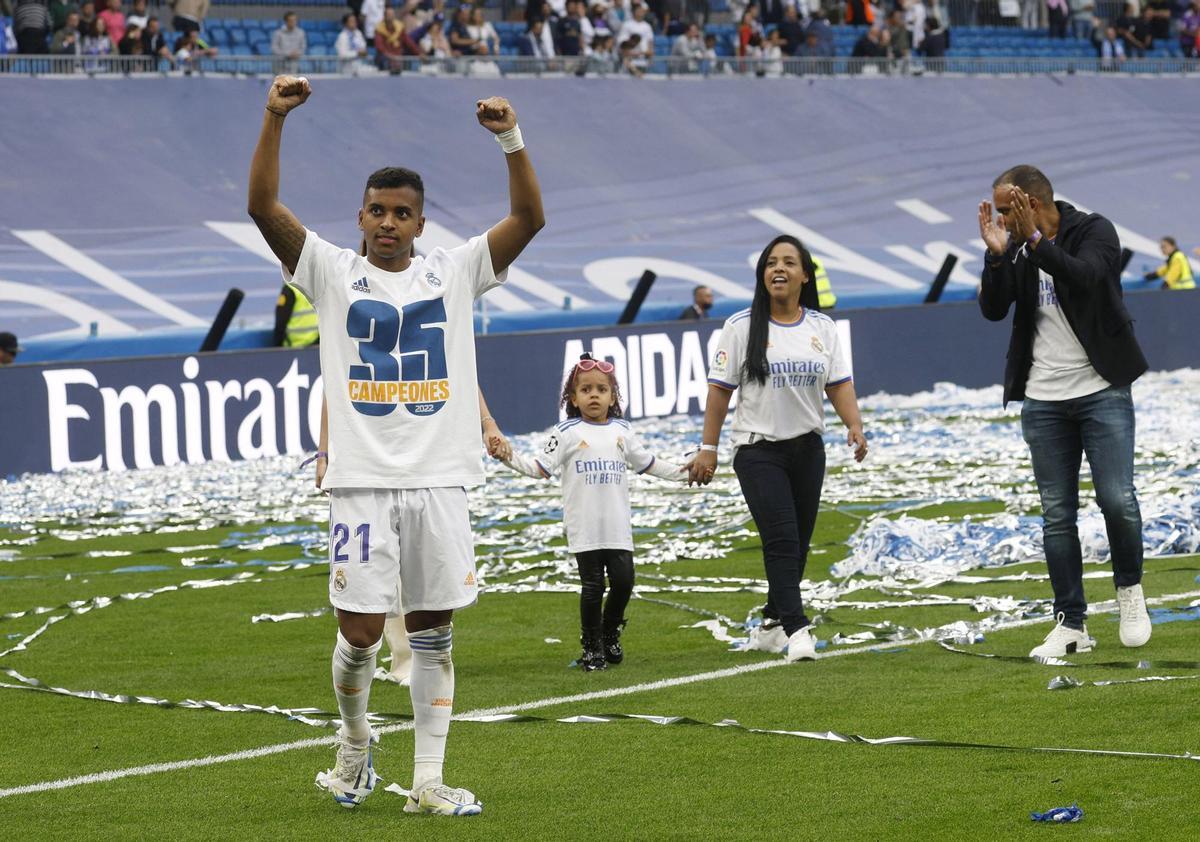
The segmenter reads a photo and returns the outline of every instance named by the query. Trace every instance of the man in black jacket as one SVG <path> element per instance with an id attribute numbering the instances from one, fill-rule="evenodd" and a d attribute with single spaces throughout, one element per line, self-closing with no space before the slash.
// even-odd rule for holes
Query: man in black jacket
<path id="1" fill-rule="evenodd" d="M 1151 629 L 1141 585 L 1143 555 L 1140 512 L 1133 483 L 1134 413 L 1129 385 L 1149 367 L 1132 332 L 1132 320 L 1123 303 L 1120 282 L 1120 244 L 1113 224 L 1098 214 L 1086 214 L 1063 202 L 1055 202 L 1053 187 L 1036 167 L 1021 165 L 1004 172 L 993 182 L 993 202 L 983 201 L 979 209 L 980 233 L 987 247 L 979 301 L 983 315 L 991 321 L 1003 320 L 1015 304 L 1004 386 L 1004 402 L 1022 400 L 1022 431 L 1028 446 L 1043 509 L 1043 538 L 1058 624 L 1030 657 L 1058 657 L 1091 650 L 1096 643 L 1087 633 L 1080 544 L 1076 525 L 1081 458 L 1086 452 L 1097 498 L 1106 523 L 1120 613 L 1120 642 L 1132 648 L 1147 643 Z"/>
<path id="2" fill-rule="evenodd" d="M 683 310 L 679 316 L 678 320 L 702 320 L 708 318 L 708 313 L 714 305 L 714 296 L 710 287 L 703 285 L 694 287 L 692 305 Z"/>

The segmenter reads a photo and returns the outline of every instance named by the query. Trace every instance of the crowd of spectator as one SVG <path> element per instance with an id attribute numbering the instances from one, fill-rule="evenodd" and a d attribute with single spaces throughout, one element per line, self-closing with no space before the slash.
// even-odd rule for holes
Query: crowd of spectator
<path id="1" fill-rule="evenodd" d="M 123 0 L 85 0 L 79 3 L 62 0 L 0 0 L 0 14 L 11 13 L 13 34 L 17 51 L 24 54 L 38 55 L 73 56 L 85 63 L 109 56 L 139 57 L 146 68 L 162 65 L 191 69 L 200 59 L 217 55 L 217 50 L 205 42 L 199 33 L 208 7 L 208 0 L 175 0 L 170 36 L 163 28 L 159 16 L 150 13 L 146 0 L 133 0 L 127 12 Z"/>
<path id="2" fill-rule="evenodd" d="M 517 42 L 518 52 L 582 74 L 591 69 L 643 74 L 655 58 L 668 58 L 676 72 L 753 71 L 761 75 L 781 74 L 785 58 L 827 59 L 835 56 L 834 22 L 864 27 L 850 55 L 864 59 L 907 60 L 911 55 L 939 60 L 950 48 L 948 0 L 862 0 L 766 0 L 731 0 L 730 11 L 737 23 L 731 50 L 718 47 L 717 36 L 702 29 L 710 20 L 710 0 L 527 0 L 524 11 L 525 29 Z M 147 66 L 192 68 L 201 59 L 215 56 L 218 50 L 203 39 L 203 27 L 210 0 L 174 0 L 157 15 L 149 13 L 146 0 L 0 0 L 0 14 L 12 17 L 12 45 L 20 53 L 70 55 L 83 59 L 115 55 L 141 57 Z M 468 4 L 446 7 L 446 0 L 350 0 L 333 48 L 343 68 L 359 68 L 372 60 L 381 71 L 400 72 L 408 59 L 498 56 L 501 40 L 481 7 Z M 1200 56 L 1200 0 L 1131 0 L 1120 14 L 1107 21 L 1095 14 L 1099 0 L 998 0 L 1000 17 L 1025 27 L 1045 25 L 1051 37 L 1088 39 L 1106 67 L 1146 55 L 1157 43 L 1176 43 L 1183 56 Z M 295 12 L 288 11 L 270 37 L 276 72 L 298 72 L 300 58 L 308 54 L 307 36 Z M 670 43 L 669 54 L 656 56 L 656 45 Z M 172 33 L 163 31 L 167 13 Z"/>
<path id="3" fill-rule="evenodd" d="M 531 0 L 526 8 L 527 29 L 519 43 L 521 54 L 546 59 L 584 57 L 588 62 L 576 64 L 582 74 L 589 66 L 608 65 L 640 76 L 656 56 L 656 38 L 664 35 L 671 39 L 669 57 L 675 72 L 751 71 L 763 76 L 782 74 L 785 58 L 833 58 L 836 52 L 830 12 L 813 0 L 741 0 L 731 6 L 738 22 L 731 55 L 727 60 L 719 54 L 716 35 L 701 30 L 709 17 L 709 4 L 701 0 L 560 0 L 560 8 L 548 0 Z M 934 15 L 926 13 L 925 0 L 902 0 L 887 18 L 896 24 L 887 28 L 875 25 L 877 10 L 866 0 L 851 0 L 844 8 L 834 7 L 835 14 L 843 21 L 868 25 L 853 54 L 865 57 L 907 56 L 914 47 L 923 55 L 941 56 L 949 46 L 949 34 Z"/>
<path id="4" fill-rule="evenodd" d="M 1113 68 L 1129 58 L 1143 58 L 1159 43 L 1169 43 L 1177 39 L 1179 50 L 1184 57 L 1193 58 L 1200 56 L 1200 0 L 1173 3 L 1168 0 L 1142 0 L 1144 4 L 1141 8 L 1136 0 L 1126 4 L 1123 13 L 1111 21 L 1093 17 L 1089 36 L 1104 64 Z"/>
<path id="5" fill-rule="evenodd" d="M 1178 51 L 1183 57 L 1194 58 L 1200 56 L 1200 0 L 1132 0 L 1125 4 L 1105 4 L 1112 13 L 1107 18 L 1099 14 L 1100 8 L 1099 0 L 1021 0 L 1021 25 L 1026 28 L 1040 28 L 1044 22 L 1051 38 L 1089 40 L 1105 63 L 1117 64 L 1128 58 L 1142 58 L 1158 45 L 1177 45 Z"/>

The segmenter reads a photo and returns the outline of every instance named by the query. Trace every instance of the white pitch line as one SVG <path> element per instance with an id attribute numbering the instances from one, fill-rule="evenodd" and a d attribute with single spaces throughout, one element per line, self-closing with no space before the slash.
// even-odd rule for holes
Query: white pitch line
<path id="1" fill-rule="evenodd" d="M 59 263 L 128 300 L 177 324 L 190 327 L 207 326 L 207 322 L 165 300 L 132 282 L 47 231 L 41 230 L 13 230 L 13 235 Z"/>
<path id="2" fill-rule="evenodd" d="M 895 201 L 895 205 L 920 220 L 930 224 L 941 224 L 951 222 L 953 218 L 922 200 L 917 198 L 911 198 Z"/>
<path id="3" fill-rule="evenodd" d="M 202 767 L 268 756 L 293 750 L 332 745 L 336 742 L 336 735 L 271 745 L 227 754 L 194 759 L 167 762 L 102 772 L 4 789 L 0 789 L 0 799 L 13 796 L 49 791 L 128 778 Z M 648 690 L 663 689 L 679 685 L 717 679 L 780 666 L 785 662 L 780 659 L 669 679 L 664 679 L 631 686 L 566 696 L 553 697 L 537 701 L 471 711 L 455 717 L 465 719 L 484 716 L 520 712 L 567 703 L 632 694 Z M 408 722 L 384 726 L 375 730 L 380 734 L 411 730 L 413 724 Z"/>
<path id="4" fill-rule="evenodd" d="M 0 789 L 0 798 L 62 789 L 128 778 L 209 766 L 263 757 L 295 750 L 333 745 L 337 736 L 328 736 L 272 745 L 225 754 L 193 759 L 160 763 L 102 772 L 4 789 Z M 731 677 L 786 666 L 803 669 L 780 658 L 696 674 L 652 681 L 620 688 L 614 688 L 472 711 L 455 716 L 455 720 L 523 712 L 536 709 L 598 699 L 605 699 Z M 840 649 L 816 656 L 821 660 L 887 648 L 905 648 L 935 641 L 929 639 L 914 641 L 881 642 Z M 1200 590 L 1146 599 L 1148 605 L 1200 597 Z M 1048 618 L 1030 618 L 1011 622 L 998 631 L 1050 622 Z M 379 734 L 412 730 L 412 722 L 406 722 L 376 728 Z M 1111 613 L 1117 609 L 1113 599 L 1089 610 L 1091 614 Z"/>

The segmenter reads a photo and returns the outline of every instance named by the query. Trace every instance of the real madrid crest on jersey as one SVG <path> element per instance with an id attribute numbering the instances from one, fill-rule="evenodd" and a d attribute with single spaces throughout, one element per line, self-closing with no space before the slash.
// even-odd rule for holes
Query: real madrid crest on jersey
<path id="1" fill-rule="evenodd" d="M 425 279 L 428 285 L 434 288 L 440 288 L 442 285 L 442 281 L 434 272 L 426 272 Z"/>
<path id="2" fill-rule="evenodd" d="M 625 440 L 623 436 L 618 436 L 616 439 L 616 447 L 620 453 L 624 454 L 625 450 Z"/>
<path id="3" fill-rule="evenodd" d="M 344 568 L 338 568 L 334 574 L 333 579 L 333 588 L 335 592 L 340 593 L 344 591 L 347 585 L 347 578 Z"/>
<path id="4" fill-rule="evenodd" d="M 824 353 L 824 348 L 822 344 L 817 336 L 813 335 L 811 338 L 811 345 L 814 351 L 820 353 Z"/>

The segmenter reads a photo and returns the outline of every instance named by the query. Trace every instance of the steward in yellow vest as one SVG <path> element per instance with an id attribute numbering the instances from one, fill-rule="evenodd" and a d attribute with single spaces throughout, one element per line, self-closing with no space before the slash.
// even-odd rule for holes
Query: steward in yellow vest
<path id="1" fill-rule="evenodd" d="M 1179 290 L 1186 289 L 1195 289 L 1195 283 L 1189 260 L 1185 254 L 1179 250 L 1173 237 L 1163 237 L 1160 241 L 1160 247 L 1167 260 L 1162 266 L 1144 276 L 1145 280 L 1152 281 L 1158 278 L 1163 278 L 1163 289 Z"/>
<path id="2" fill-rule="evenodd" d="M 289 284 L 284 284 L 277 302 L 275 316 L 274 345 L 278 347 L 304 347 L 317 344 L 319 340 L 318 323 L 318 316 L 312 305 L 303 294 Z"/>
<path id="3" fill-rule="evenodd" d="M 836 305 L 837 296 L 833 293 L 828 275 L 821 260 L 813 256 L 812 261 L 815 271 L 815 279 L 818 298 L 818 306 L 823 311 L 831 309 Z"/>

